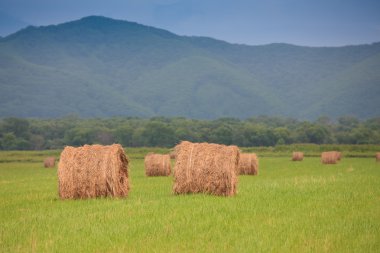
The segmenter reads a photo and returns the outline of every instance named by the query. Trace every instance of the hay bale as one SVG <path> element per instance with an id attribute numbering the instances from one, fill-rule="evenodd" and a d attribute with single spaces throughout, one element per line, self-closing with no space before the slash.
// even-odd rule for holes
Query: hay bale
<path id="1" fill-rule="evenodd" d="M 169 176 L 171 173 L 171 167 L 170 156 L 168 155 L 150 153 L 145 156 L 144 162 L 145 168 L 145 172 L 146 176 Z"/>
<path id="2" fill-rule="evenodd" d="M 336 153 L 337 159 L 339 161 L 340 161 L 342 157 L 342 153 L 337 151 L 333 151 Z"/>
<path id="3" fill-rule="evenodd" d="M 174 149 L 173 151 L 172 151 L 169 153 L 170 159 L 176 159 L 176 153 Z"/>
<path id="4" fill-rule="evenodd" d="M 239 154 L 240 156 L 239 150 L 237 146 L 229 146 L 205 143 L 193 143 L 186 141 L 184 141 L 175 147 L 177 157 L 174 169 L 174 180 L 173 191 L 175 194 L 198 193 L 205 193 L 224 196 L 231 196 L 236 194 Z"/>
<path id="5" fill-rule="evenodd" d="M 51 168 L 55 167 L 55 161 L 56 161 L 55 157 L 48 157 L 44 159 L 44 167 L 47 168 Z"/>
<path id="6" fill-rule="evenodd" d="M 376 161 L 379 162 L 380 162 L 380 152 L 376 153 Z"/>
<path id="7" fill-rule="evenodd" d="M 82 147 L 75 148 L 69 146 L 65 147 L 61 155 L 58 167 L 59 191 L 59 195 L 61 199 L 78 199 L 98 197 L 122 197 L 127 196 L 129 190 L 128 173 L 128 167 L 129 161 L 121 145 L 117 144 L 107 146 L 97 145 L 86 145 Z"/>
<path id="8" fill-rule="evenodd" d="M 304 157 L 304 156 L 303 152 L 293 152 L 292 155 L 292 161 L 302 161 Z"/>
<path id="9" fill-rule="evenodd" d="M 324 164 L 336 164 L 338 160 L 338 152 L 334 151 L 330 151 L 328 152 L 322 152 L 321 157 L 321 162 Z"/>
<path id="10" fill-rule="evenodd" d="M 249 154 L 247 154 L 241 153 L 240 155 L 238 168 L 240 176 L 241 175 L 257 175 L 258 173 L 259 167 L 259 163 L 257 155 L 253 153 Z"/>

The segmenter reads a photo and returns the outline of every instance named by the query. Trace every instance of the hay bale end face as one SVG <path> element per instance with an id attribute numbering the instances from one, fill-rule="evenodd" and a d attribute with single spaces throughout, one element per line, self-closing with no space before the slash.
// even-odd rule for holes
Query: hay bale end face
<path id="1" fill-rule="evenodd" d="M 55 161 L 56 161 L 55 157 L 48 157 L 44 159 L 44 167 L 47 168 L 54 168 L 55 166 Z"/>
<path id="2" fill-rule="evenodd" d="M 338 162 L 339 152 L 334 151 L 330 151 L 328 152 L 322 152 L 321 157 L 321 162 L 324 164 L 336 164 Z"/>
<path id="3" fill-rule="evenodd" d="M 171 173 L 171 165 L 170 156 L 168 155 L 156 154 L 150 153 L 145 156 L 144 162 L 145 168 L 145 172 L 146 176 L 169 176 Z"/>
<path id="4" fill-rule="evenodd" d="M 376 153 L 376 161 L 379 162 L 380 162 L 380 152 Z"/>
<path id="5" fill-rule="evenodd" d="M 237 181 L 238 165 L 240 153 L 237 146 L 228 146 L 216 144 L 202 143 L 192 143 L 187 141 L 183 141 L 175 148 L 177 156 L 174 171 L 174 179 L 173 192 L 176 194 L 199 193 L 204 193 L 223 196 L 231 196 L 236 194 Z"/>
<path id="6" fill-rule="evenodd" d="M 304 156 L 303 152 L 293 152 L 292 155 L 292 161 L 303 161 Z"/>
<path id="7" fill-rule="evenodd" d="M 124 197 L 128 195 L 129 188 L 128 173 L 128 167 L 129 161 L 121 145 L 117 144 L 107 146 L 97 145 L 87 145 L 76 148 L 68 146 L 62 151 L 58 167 L 59 191 L 59 195 L 61 199 L 79 199 L 99 197 Z"/>
<path id="8" fill-rule="evenodd" d="M 241 153 L 240 155 L 238 169 L 240 175 L 258 175 L 259 165 L 259 163 L 257 155 L 253 153 L 249 154 L 247 154 Z"/>

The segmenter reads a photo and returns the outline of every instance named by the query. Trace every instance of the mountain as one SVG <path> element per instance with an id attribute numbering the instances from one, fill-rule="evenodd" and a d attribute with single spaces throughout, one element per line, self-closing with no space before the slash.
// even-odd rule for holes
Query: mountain
<path id="1" fill-rule="evenodd" d="M 336 117 L 343 115 L 351 115 L 361 118 L 380 116 L 380 43 L 365 45 L 338 47 L 304 47 L 285 44 L 274 44 L 255 46 L 232 44 L 211 38 L 179 36 L 164 30 L 129 22 L 94 16 L 63 24 L 40 27 L 30 26 L 0 40 L 0 117 L 14 116 L 23 117 L 57 117 L 73 113 L 86 117 L 101 117 L 121 115 L 134 116 L 184 116 L 194 118 L 236 117 L 243 118 L 258 115 L 279 115 L 312 120 L 322 115 Z"/>
<path id="2" fill-rule="evenodd" d="M 28 24 L 25 22 L 19 19 L 1 11 L 0 12 L 0 40 L 2 36 L 5 36 L 15 32 L 22 28 L 26 27 Z"/>

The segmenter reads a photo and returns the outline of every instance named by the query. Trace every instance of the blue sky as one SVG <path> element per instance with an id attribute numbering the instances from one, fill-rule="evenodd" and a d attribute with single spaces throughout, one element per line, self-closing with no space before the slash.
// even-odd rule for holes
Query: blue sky
<path id="1" fill-rule="evenodd" d="M 7 25 L 10 30 L 15 29 L 5 22 L 5 18 L 19 21 L 19 27 L 25 24 L 40 25 L 57 24 L 90 15 L 101 15 L 113 18 L 132 21 L 165 29 L 181 35 L 190 35 L 207 36 L 232 42 L 253 45 L 281 42 L 299 45 L 318 46 L 335 46 L 370 43 L 380 41 L 380 0 L 220 0 L 61 0 L 0 0 L 0 21 L 3 27 Z"/>

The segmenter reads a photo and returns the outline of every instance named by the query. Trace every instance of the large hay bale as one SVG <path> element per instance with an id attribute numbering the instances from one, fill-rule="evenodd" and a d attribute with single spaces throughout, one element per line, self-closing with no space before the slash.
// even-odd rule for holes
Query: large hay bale
<path id="1" fill-rule="evenodd" d="M 303 152 L 293 152 L 292 155 L 292 161 L 302 161 L 304 157 L 304 156 Z"/>
<path id="2" fill-rule="evenodd" d="M 168 155 L 150 153 L 145 156 L 144 162 L 145 168 L 145 172 L 146 176 L 169 176 L 171 173 L 171 165 L 170 156 Z"/>
<path id="3" fill-rule="evenodd" d="M 174 181 L 173 190 L 175 194 L 198 193 L 206 193 L 215 195 L 230 196 L 234 195 L 236 192 L 239 156 L 240 154 L 237 146 L 229 146 L 205 143 L 193 143 L 186 141 L 184 141 L 175 147 L 177 157 L 174 169 Z"/>
<path id="4" fill-rule="evenodd" d="M 65 147 L 61 155 L 58 167 L 59 189 L 59 196 L 63 199 L 71 199 L 101 197 L 123 197 L 128 195 L 129 188 L 128 175 L 128 167 L 129 161 L 121 145 L 117 144 L 107 146 L 97 145 L 86 145 L 82 147 L 75 148 L 69 146 Z"/>
<path id="5" fill-rule="evenodd" d="M 47 168 L 51 168 L 55 167 L 55 161 L 56 161 L 55 157 L 48 157 L 44 159 L 44 167 Z"/>
<path id="6" fill-rule="evenodd" d="M 379 162 L 380 162 L 380 152 L 376 153 L 376 161 Z"/>
<path id="7" fill-rule="evenodd" d="M 334 151 L 330 151 L 328 152 L 322 152 L 321 157 L 321 162 L 324 164 L 336 164 L 338 160 L 338 152 Z"/>
<path id="8" fill-rule="evenodd" d="M 257 175 L 258 173 L 259 167 L 259 163 L 257 155 L 253 153 L 247 154 L 241 153 L 240 155 L 238 168 L 239 172 L 239 174 L 244 175 Z"/>

